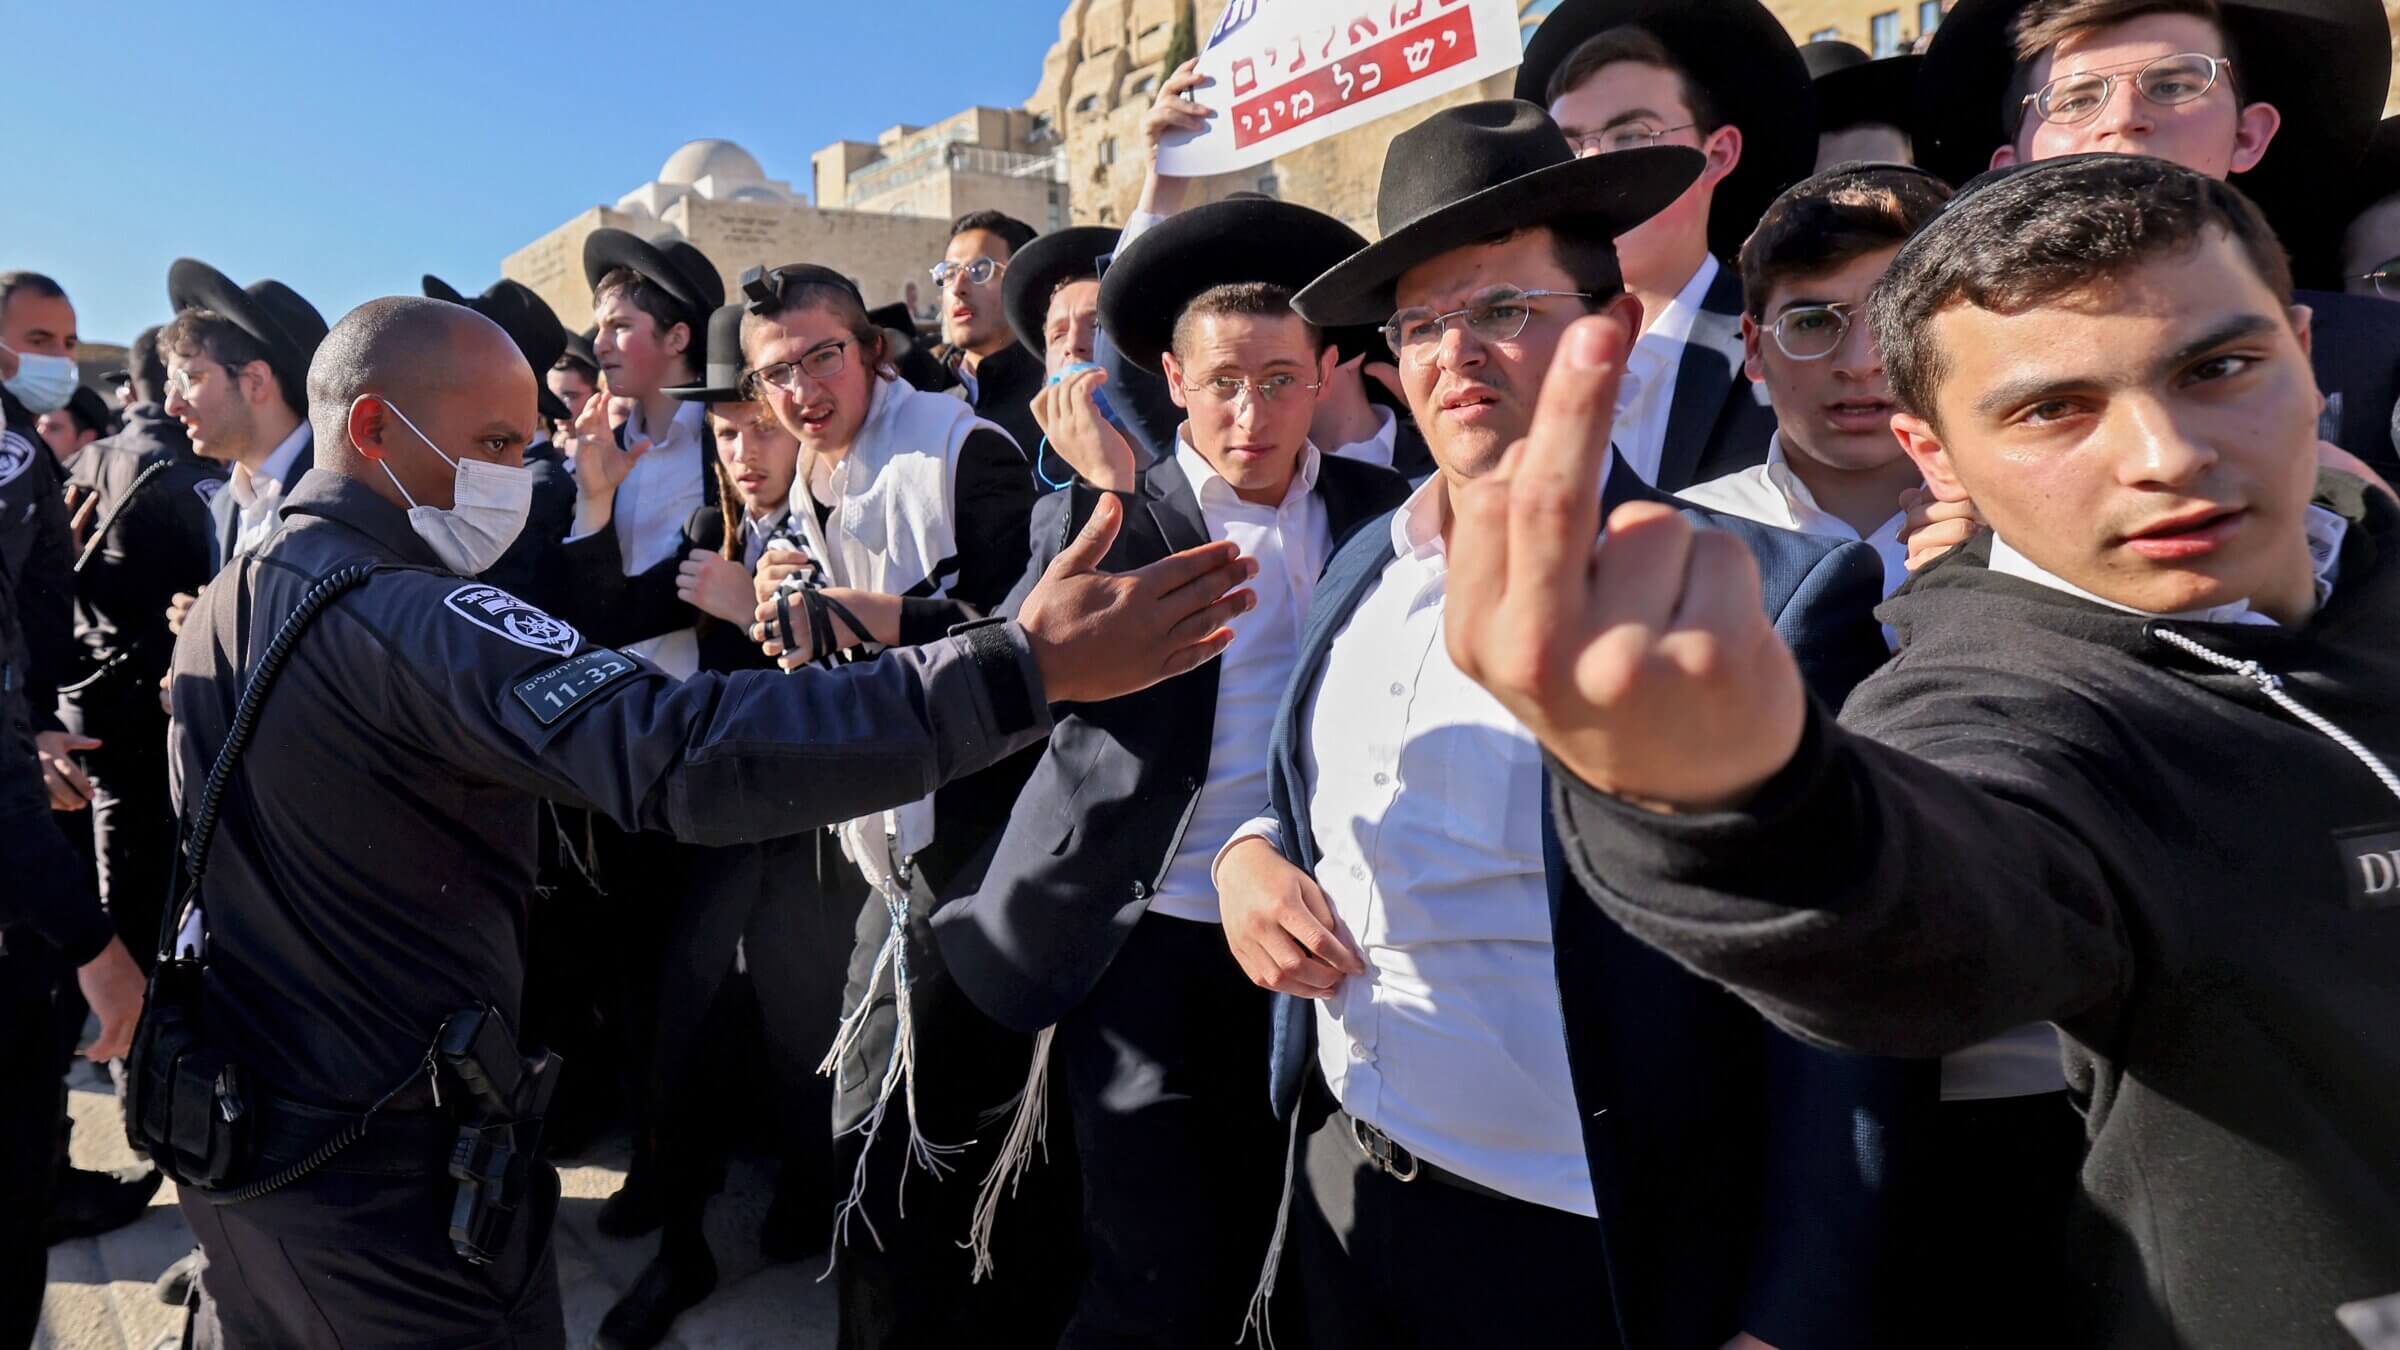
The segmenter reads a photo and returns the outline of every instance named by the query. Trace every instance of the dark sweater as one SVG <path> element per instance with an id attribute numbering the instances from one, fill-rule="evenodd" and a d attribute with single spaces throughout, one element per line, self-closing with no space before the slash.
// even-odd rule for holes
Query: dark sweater
<path id="1" fill-rule="evenodd" d="M 2400 510 L 2346 477 L 2327 475 L 2319 500 L 2351 519 L 2331 600 L 2294 629 L 2146 620 L 1987 570 L 1985 543 L 1955 553 L 1878 611 L 1901 632 L 1902 652 L 1832 719 L 1815 709 L 1796 759 L 1741 813 L 1651 816 L 1556 773 L 1563 845 L 1600 907 L 1629 930 L 1741 994 L 1797 1035 L 1886 1056 L 1944 1054 L 2029 1021 L 2056 1021 L 2089 1139 L 2074 1268 L 2090 1281 L 2088 1346 L 2244 1349 L 2350 1346 L 2334 1308 L 2400 1290 L 2400 889 L 2361 852 L 2400 850 L 2400 797 L 2336 740 L 2273 704 L 2249 677 L 2212 666 L 2163 640 L 2169 631 L 2279 675 L 2285 693 L 2397 766 L 2400 762 Z"/>

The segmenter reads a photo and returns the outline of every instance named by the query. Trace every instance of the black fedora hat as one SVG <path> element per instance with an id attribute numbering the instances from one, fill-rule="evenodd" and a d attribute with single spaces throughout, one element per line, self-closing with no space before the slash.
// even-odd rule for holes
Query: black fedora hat
<path id="1" fill-rule="evenodd" d="M 704 344 L 688 352 L 695 365 L 705 362 L 706 320 L 727 300 L 722 277 L 705 255 L 687 241 L 675 237 L 656 244 L 624 230 L 604 226 L 585 238 L 582 262 L 588 284 L 596 288 L 603 277 L 618 267 L 630 269 L 662 289 L 682 312 L 682 320 L 691 326 L 694 344 Z"/>
<path id="2" fill-rule="evenodd" d="M 1769 201 L 1814 170 L 1818 146 L 1814 94 L 1807 67 L 1782 23 L 1758 0 L 1565 0 L 1534 30 L 1516 77 L 1515 96 L 1547 109 L 1550 78 L 1586 40 L 1612 28 L 1634 25 L 1656 38 L 1707 94 L 1724 122 L 1742 130 L 1741 162 L 1715 189 L 1710 212 L 1710 247 L 1720 257 L 1733 258 Z"/>
<path id="3" fill-rule="evenodd" d="M 2260 165 L 2233 182 L 2259 204 L 2303 272 L 2322 254 L 2342 203 L 2330 185 L 2345 181 L 2377 126 L 2390 80 L 2391 44 L 2386 14 L 2378 0 L 2224 0 L 2223 25 L 2232 49 L 2234 85 L 2243 101 L 2272 103 L 2283 119 Z M 1918 162 L 1958 184 L 1985 170 L 1994 151 L 2012 140 L 2022 125 L 2010 95 L 2016 72 L 2014 26 L 2029 0 L 1959 0 L 1935 33 L 1921 64 L 1912 137 Z"/>
<path id="4" fill-rule="evenodd" d="M 1220 201 L 1188 210 L 1159 222 L 1118 251 L 1102 281 L 1099 300 L 1100 323 L 1116 347 L 1135 363 L 1153 370 L 1161 369 L 1161 355 L 1169 350 L 1176 321 L 1191 298 L 1215 286 L 1246 282 L 1272 283 L 1298 292 L 1327 269 L 1364 246 L 1364 238 L 1339 220 L 1309 208 L 1264 197 Z M 1327 332 L 1345 359 L 1363 349 L 1363 334 Z"/>
<path id="5" fill-rule="evenodd" d="M 1049 300 L 1059 285 L 1070 280 L 1097 278 L 1100 259 L 1115 252 L 1121 233 L 1116 226 L 1071 226 L 1040 235 L 1013 254 L 1003 280 L 1003 308 L 1021 345 L 1038 357 L 1046 357 L 1045 327 Z"/>
<path id="6" fill-rule="evenodd" d="M 720 306 L 709 316 L 707 339 L 708 358 L 699 384 L 662 389 L 662 393 L 685 401 L 709 404 L 745 401 L 750 397 L 741 387 L 744 364 L 740 340 L 741 324 L 748 307 L 738 302 Z"/>
<path id="7" fill-rule="evenodd" d="M 1386 157 L 1376 205 L 1382 238 L 1326 271 L 1295 298 L 1302 314 L 1323 325 L 1381 324 L 1393 313 L 1395 284 L 1406 270 L 1443 253 L 1507 231 L 1564 219 L 1587 220 L 1614 237 L 1650 218 L 1684 193 L 1706 163 L 1699 151 L 1664 145 L 1578 159 L 1555 123 L 1538 106 L 1519 100 L 1496 100 L 1447 108 L 1393 139 Z"/>
<path id="8" fill-rule="evenodd" d="M 263 346 L 288 404 L 294 411 L 306 415 L 306 373 L 317 349 L 328 333 L 328 327 L 315 307 L 279 280 L 261 280 L 244 289 L 212 266 L 191 258 L 179 258 L 171 265 L 168 278 L 169 303 L 176 314 L 188 309 L 205 309 L 224 317 Z"/>
<path id="9" fill-rule="evenodd" d="M 589 328 L 579 332 L 569 332 L 562 358 L 575 360 L 586 367 L 595 379 L 599 370 L 594 344 L 596 339 L 596 328 Z"/>
<path id="10" fill-rule="evenodd" d="M 1804 45 L 1799 49 L 1815 90 L 1819 134 L 1834 132 L 1864 124 L 1886 124 L 1906 130 L 1915 120 L 1912 106 L 1921 58 L 1911 53 L 1876 59 L 1856 45 L 1836 40 L 1820 40 Z"/>
<path id="11" fill-rule="evenodd" d="M 537 388 L 537 411 L 546 418 L 563 419 L 569 415 L 565 406 L 547 387 L 546 374 L 568 346 L 568 332 L 544 300 L 524 284 L 503 277 L 477 296 L 467 296 L 432 274 L 421 276 L 421 288 L 426 296 L 472 309 L 505 330 L 534 371 Z"/>

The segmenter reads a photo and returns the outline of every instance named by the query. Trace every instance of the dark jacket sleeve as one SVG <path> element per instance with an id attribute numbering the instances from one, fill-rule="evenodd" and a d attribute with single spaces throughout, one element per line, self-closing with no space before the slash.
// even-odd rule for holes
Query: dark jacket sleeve
<path id="1" fill-rule="evenodd" d="M 32 497 L 33 520 L 16 528 L 29 528 L 35 533 L 18 582 L 19 619 L 27 657 L 25 694 L 29 716 L 36 731 L 63 730 L 56 711 L 57 689 L 68 680 L 75 658 L 73 619 L 73 550 L 69 518 L 62 499 L 63 477 L 45 445 L 40 447 L 36 463 L 25 475 L 42 474 L 45 480 Z"/>
<path id="2" fill-rule="evenodd" d="M 10 803 L 0 810 L 0 849 L 5 849 L 11 870 L 10 883 L 0 887 L 0 928 L 29 927 L 58 952 L 68 966 L 79 967 L 96 957 L 116 935 L 112 923 L 92 889 L 89 869 L 77 858 L 65 835 L 52 820 L 38 769 L 29 757 L 0 767 L 0 772 L 16 780 L 0 795 Z"/>
<path id="3" fill-rule="evenodd" d="M 625 576 L 613 519 L 611 527 L 560 545 L 556 572 L 557 604 L 552 611 L 576 626 L 595 642 L 613 646 L 634 643 L 692 627 L 700 613 L 676 594 L 679 568 L 689 550 L 697 546 L 687 535 L 669 556 L 636 576 Z"/>
<path id="4" fill-rule="evenodd" d="M 1934 1056 L 1958 1050 L 2027 1023 L 2103 1015 L 2129 982 L 2131 959 L 2120 901 L 2142 869 L 2134 841 L 2110 833 L 2119 813 L 2101 766 L 2111 740 L 2104 716 L 2061 699 L 2059 686 L 1992 669 L 1907 669 L 1905 660 L 1860 690 L 1841 725 L 1816 705 L 1792 762 L 1742 811 L 1670 817 L 1643 812 L 1555 770 L 1554 803 L 1568 860 L 1602 909 L 1636 936 L 1734 990 L 1782 1026 L 1820 1044 L 1872 1054 Z"/>
<path id="5" fill-rule="evenodd" d="M 980 428 L 970 433 L 961 449 L 952 506 L 957 544 L 957 572 L 943 598 L 904 598 L 901 608 L 900 646 L 916 646 L 937 638 L 954 626 L 997 611 L 1024 573 L 1028 556 L 1028 521 L 1039 493 L 1027 457 L 1003 434 Z"/>

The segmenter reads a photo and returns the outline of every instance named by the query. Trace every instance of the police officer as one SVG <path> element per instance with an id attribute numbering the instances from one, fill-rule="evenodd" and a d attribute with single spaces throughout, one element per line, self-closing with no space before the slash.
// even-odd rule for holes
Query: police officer
<path id="1" fill-rule="evenodd" d="M 475 1186 L 444 1174 L 455 1140 L 488 1141 L 502 1119 L 539 1110 L 499 1085 L 539 1068 L 481 1046 L 462 1058 L 436 1033 L 515 1020 L 522 985 L 524 907 L 534 874 L 536 799 L 550 796 L 636 828 L 717 844 L 772 837 L 904 803 L 1045 735 L 1050 702 L 1109 698 L 1189 668 L 1224 648 L 1252 565 L 1217 544 L 1119 578 L 1095 573 L 1120 516 L 1111 509 L 1047 573 L 1019 614 L 841 671 L 702 673 L 680 683 L 472 576 L 508 547 L 526 511 L 519 459 L 535 424 L 533 376 L 502 330 L 471 311 L 438 301 L 387 297 L 354 310 L 326 339 L 309 372 L 318 466 L 292 490 L 282 531 L 211 584 L 186 621 L 173 663 L 173 762 L 196 909 L 178 926 L 177 950 L 198 952 L 197 1010 L 156 998 L 132 1067 L 137 1090 L 155 1091 L 170 1031 L 203 1027 L 177 1053 L 208 1071 L 178 1077 L 197 1110 L 134 1108 L 153 1155 L 212 1164 L 214 1184 L 183 1186 L 180 1203 L 209 1256 L 195 1328 L 197 1345 L 563 1344 L 563 1324 L 548 1237 L 557 1195 L 555 1172 L 524 1157 Z M 288 655 L 248 715 L 236 711 L 270 651 Z M 353 590 L 334 592 L 327 581 L 359 564 L 372 569 Z M 485 1228 L 491 1196 L 514 1208 L 504 1229 Z M 213 794 L 206 787 L 227 749 L 245 745 Z"/>
<path id="2" fill-rule="evenodd" d="M 197 592 L 215 570 L 210 503 L 225 484 L 225 469 L 196 455 L 181 423 L 165 414 L 166 371 L 154 326 L 137 335 L 128 353 L 131 398 L 124 430 L 86 450 L 94 495 L 74 563 L 74 624 L 81 663 L 58 701 L 67 731 L 94 743 L 81 756 L 92 790 L 89 814 L 102 896 L 119 934 L 146 965 L 167 891 L 173 843 L 173 809 L 167 795 L 166 718 L 158 694 L 174 645 L 164 614 L 176 592 Z"/>

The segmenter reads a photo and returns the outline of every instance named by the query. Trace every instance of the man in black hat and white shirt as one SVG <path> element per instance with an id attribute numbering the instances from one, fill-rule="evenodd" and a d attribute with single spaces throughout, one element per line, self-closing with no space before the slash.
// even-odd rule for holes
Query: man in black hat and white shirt
<path id="1" fill-rule="evenodd" d="M 1268 1001 L 1232 960 L 1217 929 L 1210 859 L 1265 795 L 1268 732 L 1318 574 L 1340 541 L 1404 497 L 1405 482 L 1387 470 L 1321 453 L 1308 438 L 1318 394 L 1337 360 L 1321 334 L 1290 310 L 1291 292 L 1365 242 L 1340 221 L 1294 204 L 1252 198 L 1203 206 L 1160 222 L 1113 259 L 1099 295 L 1101 325 L 1125 357 L 1160 373 L 1185 416 L 1171 456 L 1141 469 L 1134 446 L 1093 405 L 1106 375 L 1084 370 L 1034 402 L 1051 447 L 1083 480 L 1036 505 L 1031 583 L 1107 493 L 1131 508 L 1110 567 L 1135 567 L 1200 540 L 1231 539 L 1260 566 L 1255 608 L 1232 623 L 1237 638 L 1222 658 L 1137 697 L 1064 709 L 977 890 L 938 911 L 933 925 L 952 975 L 979 1007 L 1012 1030 L 1038 1034 L 1036 1067 L 1063 1078 L 1082 1178 L 1086 1272 L 1062 1346 L 1222 1346 L 1236 1340 L 1273 1220 L 1280 1132 L 1258 1098 L 1258 1047 L 1267 1034 Z"/>
<path id="2" fill-rule="evenodd" d="M 1533 399 L 1568 324 L 1597 309 L 1626 341 L 1637 318 L 1609 241 L 1683 195 L 1704 165 L 1690 147 L 1656 147 L 1581 159 L 1537 106 L 1509 100 L 1449 108 L 1393 141 L 1377 202 L 1382 238 L 1301 291 L 1296 306 L 1320 325 L 1386 319 L 1405 390 L 1443 470 L 1386 521 L 1363 526 L 1319 580 L 1271 740 L 1270 811 L 1237 834 L 1215 861 L 1223 931 L 1245 972 L 1278 994 L 1269 1092 L 1298 1135 L 1290 1241 L 1316 1343 L 1334 1345 L 1571 1344 L 1614 1335 L 1630 1347 L 1878 1345 L 1895 1304 L 1883 1280 L 1896 1236 L 1878 1191 L 1903 1185 L 1903 1148 L 1934 1103 L 1930 1069 L 1832 1057 L 1805 1048 L 1599 921 L 1558 865 L 1543 825 L 1544 765 L 1530 732 L 1453 667 L 1442 641 L 1451 494 L 1492 471 L 1531 417 Z M 1767 612 L 1804 650 L 1813 685 L 1834 700 L 1884 656 L 1871 614 L 1882 571 L 1870 549 L 1699 513 L 1765 559 Z M 1665 500 L 1612 454 L 1594 471 L 1613 499 Z"/>
<path id="3" fill-rule="evenodd" d="M 1811 85 L 1805 65 L 1778 20 L 1756 0 L 1567 0 L 1537 28 L 1516 78 L 1516 97 L 1546 107 L 1581 155 L 1660 145 L 1699 149 L 1708 163 L 1685 196 L 1616 242 L 1628 291 L 1641 302 L 1641 331 L 1628 370 L 1615 447 L 1643 480 L 1668 493 L 1762 461 L 1774 416 L 1742 375 L 1741 285 L 1722 260 L 1732 259 L 1769 200 L 1810 171 L 1817 152 Z"/>

